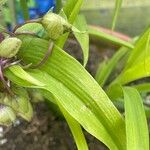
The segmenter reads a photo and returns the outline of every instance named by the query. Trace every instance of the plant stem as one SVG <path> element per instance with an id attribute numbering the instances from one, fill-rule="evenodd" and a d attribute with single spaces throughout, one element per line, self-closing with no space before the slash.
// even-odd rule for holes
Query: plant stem
<path id="1" fill-rule="evenodd" d="M 59 13 L 62 7 L 62 0 L 56 0 L 56 5 L 55 12 L 58 13 Z"/>
<path id="2" fill-rule="evenodd" d="M 7 84 L 6 80 L 5 80 L 3 75 L 2 66 L 0 64 L 0 79 L 2 82 L 4 86 L 8 92 L 9 94 L 13 96 L 14 94 L 10 89 L 10 88 Z"/>
<path id="3" fill-rule="evenodd" d="M 48 50 L 45 55 L 43 59 L 42 57 L 42 60 L 37 64 L 30 67 L 33 69 L 35 69 L 41 67 L 48 59 L 51 53 L 54 46 L 54 45 L 53 41 L 52 43 L 50 43 Z"/>
<path id="4" fill-rule="evenodd" d="M 122 4 L 122 0 L 116 0 L 114 14 L 113 15 L 112 26 L 112 30 L 114 30 L 116 25 L 117 18 Z"/>
<path id="5" fill-rule="evenodd" d="M 20 4 L 22 9 L 23 15 L 25 20 L 29 20 L 29 15 L 27 1 L 25 0 L 20 0 Z"/>

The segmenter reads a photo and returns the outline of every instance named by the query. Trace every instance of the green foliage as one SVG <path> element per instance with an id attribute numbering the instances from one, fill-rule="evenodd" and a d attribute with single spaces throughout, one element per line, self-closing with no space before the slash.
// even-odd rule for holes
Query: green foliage
<path id="1" fill-rule="evenodd" d="M 130 55 L 127 61 L 127 63 L 124 68 L 124 69 L 120 75 L 118 76 L 114 82 L 118 82 L 122 84 L 125 84 L 130 82 L 141 78 L 148 77 L 150 74 L 149 63 L 150 57 L 149 53 L 150 49 L 150 28 L 148 28 L 135 44 L 135 46 Z"/>
<path id="2" fill-rule="evenodd" d="M 14 77 L 8 77 L 9 79 L 18 84 L 24 86 L 24 83 L 28 81 L 27 88 L 32 82 L 35 89 L 35 84 L 41 88 L 45 88 L 55 96 L 61 104 L 71 116 L 77 120 L 86 130 L 99 139 L 111 148 L 116 149 L 124 149 L 125 136 L 124 125 L 124 120 L 100 87 L 94 80 L 78 62 L 59 48 L 57 46 L 53 51 L 53 52 L 47 63 L 43 65 L 40 70 L 44 72 L 36 71 L 30 72 L 32 76 L 29 77 L 30 81 L 28 79 L 28 77 L 25 72 L 21 71 L 15 66 L 11 68 L 12 73 L 22 79 L 17 80 L 13 80 Z M 30 41 L 27 37 L 21 40 L 24 42 L 22 43 L 28 45 L 28 47 L 22 48 L 20 54 L 25 63 L 30 63 L 35 63 L 39 61 L 43 56 L 46 50 L 47 50 L 48 42 L 44 41 L 45 40 L 30 37 Z M 31 80 L 32 77 L 36 78 L 34 80 L 38 80 L 37 84 Z M 120 132 L 118 133 L 114 132 L 117 130 Z M 39 83 L 45 84 L 40 86 Z M 117 129 L 119 125 L 121 128 Z M 27 44 L 28 41 L 31 44 Z M 25 81 L 23 83 L 23 78 Z"/>
<path id="3" fill-rule="evenodd" d="M 51 13 L 54 18 L 46 20 L 46 26 L 45 24 L 44 17 L 36 22 L 27 23 L 23 26 L 18 28 L 15 33 L 10 33 L 7 37 L 14 35 L 21 40 L 22 44 L 13 55 L 10 60 L 7 53 L 10 46 L 5 43 L 4 47 L 7 46 L 0 53 L 1 58 L 0 61 L 0 78 L 2 82 L 0 82 L 1 91 L 0 108 L 0 124 L 5 125 L 9 125 L 16 120 L 16 116 L 20 116 L 29 122 L 32 118 L 33 114 L 32 106 L 29 100 L 27 89 L 32 93 L 32 89 L 36 90 L 43 96 L 42 99 L 46 98 L 48 103 L 53 103 L 65 118 L 69 126 L 79 150 L 88 150 L 88 146 L 82 130 L 82 127 L 88 132 L 106 145 L 110 150 L 142 150 L 149 150 L 149 141 L 148 128 L 146 118 L 150 116 L 150 110 L 148 106 L 145 107 L 139 92 L 150 91 L 150 83 L 143 83 L 138 85 L 134 83 L 133 87 L 122 87 L 126 84 L 150 75 L 150 65 L 149 61 L 150 51 L 150 27 L 145 31 L 133 45 L 131 38 L 120 34 L 107 29 L 99 28 L 92 26 L 87 26 L 85 19 L 82 15 L 78 15 L 82 4 L 84 0 L 67 0 L 62 10 L 60 12 L 60 5 L 57 8 L 58 15 Z M 102 62 L 96 73 L 95 79 L 90 75 L 84 67 L 85 67 L 88 61 L 89 53 L 89 36 L 93 38 L 117 45 L 119 49 L 111 58 Z M 63 50 L 64 45 L 71 30 L 65 30 L 67 25 L 73 32 L 83 51 L 83 67 L 78 61 Z M 32 68 L 32 65 L 38 64 L 46 55 L 51 39 L 54 43 L 54 46 L 51 50 L 51 54 L 39 68 Z M 114 80 L 107 84 L 110 77 L 122 60 L 125 62 L 121 66 L 123 69 Z M 115 28 L 116 21 L 121 5 L 122 0 L 116 0 L 116 5 L 113 22 L 112 23 L 112 29 Z M 28 9 L 25 1 L 20 1 L 24 12 L 24 17 L 28 19 Z M 122 109 L 123 113 L 125 109 L 125 120 L 122 114 L 118 111 L 117 107 Z M 16 62 L 16 58 L 21 60 L 21 63 Z M 59 33 L 56 27 L 63 30 Z M 6 39 L 0 43 L 0 48 Z M 7 84 L 7 80 L 11 82 L 11 85 Z M 2 56 L 5 51 L 6 57 Z M 5 29 L 0 30 L 3 33 Z M 57 35 L 54 39 L 53 35 Z M 14 45 L 16 43 L 11 40 Z M 105 90 L 105 91 L 100 87 L 102 86 Z M 62 1 L 57 1 L 59 4 Z M 49 26 L 51 22 L 54 23 Z M 6 30 L 4 34 L 8 33 Z"/>
<path id="4" fill-rule="evenodd" d="M 29 18 L 29 14 L 28 10 L 27 1 L 25 0 L 20 0 L 20 4 L 22 9 L 23 15 L 25 20 L 28 20 Z"/>
<path id="5" fill-rule="evenodd" d="M 132 43 L 124 40 L 122 40 L 122 39 L 115 36 L 111 35 L 111 33 L 109 34 L 95 27 L 91 26 L 89 26 L 88 29 L 88 31 L 91 37 L 95 37 L 96 39 L 105 40 L 103 41 L 108 41 L 117 45 L 122 46 L 129 47 L 127 48 L 133 49 L 134 48 L 133 44 L 130 44 Z"/>
<path id="6" fill-rule="evenodd" d="M 85 16 L 79 15 L 76 19 L 74 25 L 82 32 L 74 32 L 74 34 L 76 38 L 80 44 L 83 52 L 84 61 L 83 65 L 86 66 L 88 60 L 89 54 L 89 36 L 87 30 L 88 30 L 87 27 L 86 21 L 84 17 Z"/>
<path id="7" fill-rule="evenodd" d="M 149 150 L 149 136 L 147 122 L 145 114 L 144 109 L 140 95 L 136 89 L 129 87 L 125 87 L 124 89 L 123 87 L 125 105 L 125 116 L 126 126 L 127 144 L 127 150 L 145 150 Z"/>
<path id="8" fill-rule="evenodd" d="M 115 4 L 115 8 L 112 22 L 112 30 L 116 29 L 115 28 L 116 23 L 117 19 L 121 6 L 123 0 L 116 0 Z"/>
<path id="9" fill-rule="evenodd" d="M 128 51 L 128 48 L 123 47 L 119 49 L 110 60 L 108 60 L 104 61 L 100 64 L 95 77 L 96 81 L 102 86 L 104 86 L 105 83 L 109 77 L 116 66 L 120 60 L 121 59 L 123 58 Z"/>

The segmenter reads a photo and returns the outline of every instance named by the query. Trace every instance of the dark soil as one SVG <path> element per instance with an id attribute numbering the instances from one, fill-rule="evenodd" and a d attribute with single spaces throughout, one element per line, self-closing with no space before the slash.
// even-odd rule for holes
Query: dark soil
<path id="1" fill-rule="evenodd" d="M 4 131 L 4 136 L 1 135 L 0 140 L 0 150 L 75 150 L 77 149 L 73 140 L 73 138 L 70 131 L 68 126 L 65 121 L 66 120 L 60 119 L 53 114 L 53 113 L 49 111 L 47 105 L 44 103 L 40 103 L 35 106 L 35 114 L 33 119 L 32 122 L 28 123 L 22 120 L 19 120 L 20 124 L 9 128 L 5 128 Z M 93 75 L 95 74 L 97 67 L 99 63 L 104 57 L 112 55 L 112 51 L 108 50 L 110 49 L 105 47 L 100 48 L 94 45 L 90 45 L 90 56 L 89 61 L 87 66 L 87 70 Z M 85 131 L 86 138 L 88 143 L 89 147 L 90 150 L 106 150 L 107 148 L 101 143 L 92 136 Z M 68 52 L 74 56 L 81 62 L 82 62 L 82 54 L 80 48 L 74 41 L 70 41 L 66 46 L 67 52 Z"/>

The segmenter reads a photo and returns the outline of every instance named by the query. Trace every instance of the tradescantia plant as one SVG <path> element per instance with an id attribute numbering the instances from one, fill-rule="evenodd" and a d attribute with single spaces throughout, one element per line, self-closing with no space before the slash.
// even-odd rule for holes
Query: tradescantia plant
<path id="1" fill-rule="evenodd" d="M 144 91 L 148 91 L 150 86 L 148 82 L 141 85 L 135 85 L 132 87 L 125 87 L 128 83 L 141 78 L 149 76 L 149 57 L 150 43 L 149 39 L 150 31 L 150 27 L 142 34 L 136 42 L 124 40 L 116 36 L 104 31 L 91 26 L 87 26 L 83 16 L 77 15 L 84 0 L 67 0 L 62 10 L 57 14 L 50 11 L 40 19 L 28 21 L 24 24 L 14 28 L 13 32 L 9 32 L 2 28 L 0 35 L 0 88 L 0 124 L 8 126 L 14 122 L 17 116 L 21 117 L 28 121 L 32 120 L 33 111 L 28 91 L 35 89 L 45 97 L 50 102 L 54 103 L 59 109 L 64 116 L 69 126 L 79 150 L 87 150 L 88 148 L 82 129 L 82 127 L 88 132 L 106 145 L 110 150 L 149 150 L 149 139 L 148 130 L 145 112 L 149 118 L 149 107 L 143 105 L 143 100 L 139 93 Z M 113 55 L 111 59 L 103 62 L 97 72 L 95 79 L 88 73 L 84 67 L 88 61 L 89 36 L 107 40 L 122 47 Z M 63 46 L 68 37 L 69 33 L 73 33 L 80 44 L 83 51 L 84 60 L 83 65 L 63 50 Z M 124 65 L 121 73 L 112 81 L 107 83 L 108 79 L 118 63 L 123 57 Z M 113 19 L 112 29 L 114 29 L 117 16 L 121 5 L 121 1 L 116 0 L 116 9 Z M 125 116 L 118 111 L 117 106 L 120 108 L 120 103 L 124 104 Z"/>

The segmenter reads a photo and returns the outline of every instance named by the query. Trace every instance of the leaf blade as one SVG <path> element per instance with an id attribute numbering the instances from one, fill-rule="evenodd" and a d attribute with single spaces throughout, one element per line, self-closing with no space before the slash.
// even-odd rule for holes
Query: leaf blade
<path id="1" fill-rule="evenodd" d="M 125 117 L 126 125 L 127 143 L 127 150 L 138 150 L 136 149 L 145 150 L 149 150 L 149 139 L 148 128 L 145 114 L 144 109 L 142 102 L 142 100 L 139 94 L 136 89 L 128 87 L 124 87 L 126 88 L 123 88 L 125 103 Z"/>
<path id="2" fill-rule="evenodd" d="M 85 68 L 86 65 L 88 60 L 89 54 L 89 36 L 87 30 L 87 26 L 86 21 L 84 17 L 85 16 L 79 15 L 76 19 L 75 23 L 74 24 L 75 27 L 81 31 L 81 32 L 82 33 L 74 32 L 74 34 L 76 38 L 80 44 L 81 48 L 82 48 L 84 61 L 83 64 Z M 84 32 L 86 33 L 83 33 Z"/>

